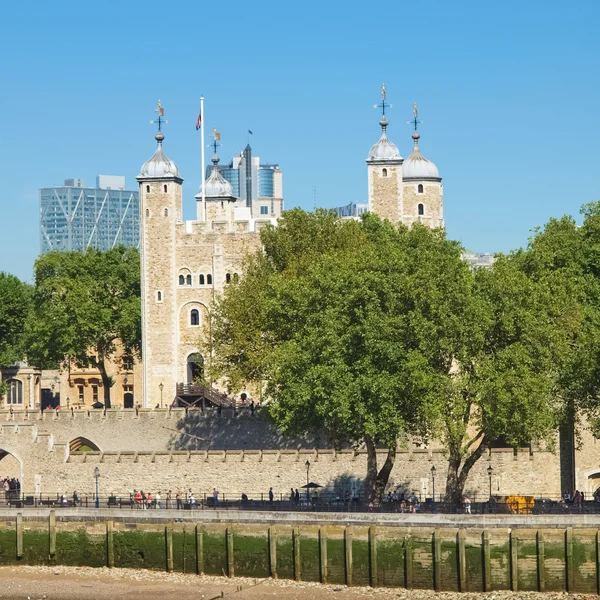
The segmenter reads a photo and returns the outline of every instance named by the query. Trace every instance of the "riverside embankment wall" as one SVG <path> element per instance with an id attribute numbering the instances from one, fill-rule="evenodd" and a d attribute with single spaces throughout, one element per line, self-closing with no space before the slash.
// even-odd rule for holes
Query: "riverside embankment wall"
<path id="1" fill-rule="evenodd" d="M 81 494 L 93 494 L 95 486 L 94 469 L 97 465 L 101 470 L 100 495 L 126 495 L 135 488 L 154 493 L 192 489 L 199 498 L 216 487 L 223 493 L 239 498 L 241 494 L 266 494 L 271 486 L 276 494 L 288 495 L 290 488 L 300 488 L 307 480 L 306 460 L 310 461 L 309 478 L 326 488 L 343 491 L 360 488 L 366 473 L 366 453 L 349 449 L 337 451 L 329 447 L 326 439 L 305 437 L 293 438 L 283 436 L 264 418 L 246 411 L 236 414 L 177 410 L 125 411 L 121 410 L 30 413 L 0 413 L 0 448 L 10 454 L 0 461 L 0 476 L 7 474 L 5 468 L 11 456 L 26 494 L 70 494 L 76 489 Z M 468 479 L 466 492 L 471 495 L 488 494 L 490 481 L 487 470 L 492 465 L 492 492 L 496 495 L 525 494 L 556 496 L 560 494 L 560 461 L 558 455 L 542 450 L 496 448 L 489 451 L 476 465 Z M 422 447 L 410 445 L 399 451 L 390 481 L 390 487 L 427 496 L 433 492 L 431 466 L 436 466 L 436 494 L 443 494 L 446 475 L 446 459 L 440 446 Z M 81 442 L 98 447 L 100 451 L 88 452 L 72 451 Z"/>
<path id="2" fill-rule="evenodd" d="M 600 520 L 572 518 L 574 527 L 563 528 L 549 526 L 545 518 L 519 517 L 496 518 L 491 522 L 473 518 L 453 518 L 435 517 L 393 522 L 393 516 L 382 519 L 372 515 L 328 515 L 329 523 L 311 514 L 279 519 L 267 513 L 192 515 L 182 522 L 115 511 L 42 513 L 25 512 L 0 516 L 0 564 L 55 564 L 141 568 L 216 575 L 284 578 L 327 583 L 477 592 L 509 589 L 521 591 L 562 591 L 598 594 L 600 583 Z"/>

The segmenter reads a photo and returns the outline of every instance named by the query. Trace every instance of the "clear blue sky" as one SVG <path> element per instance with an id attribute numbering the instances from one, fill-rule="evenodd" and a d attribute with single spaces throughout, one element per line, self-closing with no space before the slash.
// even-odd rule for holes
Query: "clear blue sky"
<path id="1" fill-rule="evenodd" d="M 38 250 L 38 189 L 77 176 L 93 187 L 96 174 L 124 174 L 131 188 L 141 165 L 154 152 L 153 108 L 160 97 L 166 110 L 165 151 L 178 164 L 184 180 L 184 217 L 194 218 L 194 197 L 200 182 L 199 134 L 194 129 L 200 94 L 206 97 L 206 125 L 221 130 L 223 159 L 244 147 L 251 128 L 253 151 L 264 160 L 278 162 L 283 169 L 285 206 L 312 209 L 315 185 L 318 205 L 328 207 L 367 199 L 365 157 L 379 135 L 377 104 L 381 82 L 385 82 L 391 104 L 389 134 L 405 158 L 411 151 L 409 119 L 414 101 L 420 106 L 422 154 L 436 163 L 444 180 L 447 233 L 476 251 L 506 251 L 525 243 L 532 228 L 565 213 L 576 214 L 582 204 L 599 198 L 600 85 L 598 75 L 600 2 L 518 1 L 322 2 L 237 2 L 108 0 L 100 3 L 60 1 L 3 3 L 3 21 L 0 111 L 2 118 L 0 213 L 0 269 L 29 280 Z"/>

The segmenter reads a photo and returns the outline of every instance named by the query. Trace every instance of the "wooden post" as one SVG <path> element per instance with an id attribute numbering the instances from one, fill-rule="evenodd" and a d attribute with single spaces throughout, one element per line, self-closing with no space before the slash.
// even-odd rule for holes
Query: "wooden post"
<path id="1" fill-rule="evenodd" d="M 167 557 L 167 562 L 166 566 L 168 572 L 172 572 L 174 568 L 173 559 L 173 525 L 174 524 L 170 523 L 165 526 L 166 553 Z"/>
<path id="2" fill-rule="evenodd" d="M 196 568 L 198 576 L 204 574 L 204 563 L 203 540 L 203 531 L 200 525 L 196 524 L 196 557 L 197 561 Z"/>
<path id="3" fill-rule="evenodd" d="M 49 554 L 51 558 L 55 557 L 56 553 L 56 515 L 55 510 L 50 510 L 49 517 Z"/>
<path id="4" fill-rule="evenodd" d="M 489 531 L 488 529 L 484 529 L 482 534 L 483 556 L 483 569 L 484 587 L 484 591 L 487 592 L 491 591 L 491 565 L 490 554 Z"/>
<path id="5" fill-rule="evenodd" d="M 352 552 L 352 548 L 353 534 L 350 526 L 347 526 L 344 531 L 345 564 L 345 582 L 346 586 L 352 586 L 353 558 Z"/>
<path id="6" fill-rule="evenodd" d="M 320 572 L 320 579 L 321 583 L 327 583 L 327 535 L 326 528 L 322 527 L 319 527 L 318 535 L 319 541 Z"/>
<path id="7" fill-rule="evenodd" d="M 275 579 L 279 578 L 278 577 L 277 572 L 277 556 L 276 552 L 277 538 L 273 531 L 273 527 L 268 527 L 268 537 L 269 559 L 270 576 Z"/>
<path id="8" fill-rule="evenodd" d="M 441 538 L 440 529 L 436 528 L 433 533 L 432 537 L 433 537 L 432 551 L 433 555 L 433 564 L 434 586 L 434 590 L 438 592 L 441 590 Z"/>
<path id="9" fill-rule="evenodd" d="M 518 539 L 515 531 L 510 530 L 509 534 L 510 558 L 510 575 L 511 591 L 518 591 Z"/>
<path id="10" fill-rule="evenodd" d="M 405 586 L 408 590 L 412 588 L 413 578 L 413 552 L 411 534 L 406 534 L 404 542 L 404 555 L 405 563 L 404 561 L 405 571 Z"/>
<path id="11" fill-rule="evenodd" d="M 565 575 L 567 592 L 571 594 L 574 593 L 574 580 L 573 557 L 573 529 L 570 527 L 565 530 L 565 567 L 566 571 Z"/>
<path id="12" fill-rule="evenodd" d="M 377 552 L 376 529 L 373 525 L 368 530 L 369 563 L 369 585 L 372 587 L 377 587 L 378 583 L 377 560 Z"/>
<path id="13" fill-rule="evenodd" d="M 301 581 L 301 565 L 300 542 L 300 532 L 298 527 L 294 527 L 292 531 L 293 552 L 294 558 L 294 580 Z"/>
<path id="14" fill-rule="evenodd" d="M 467 579 L 466 575 L 467 571 L 466 566 L 466 553 L 465 549 L 466 531 L 464 528 L 460 528 L 457 533 L 457 549 L 458 571 L 458 588 L 460 592 L 467 592 Z"/>
<path id="15" fill-rule="evenodd" d="M 600 594 L 600 531 L 597 531 L 595 536 L 596 548 L 596 578 L 597 594 Z"/>
<path id="16" fill-rule="evenodd" d="M 228 577 L 235 577 L 234 568 L 234 541 L 233 530 L 229 526 L 226 530 L 226 545 L 227 563 Z"/>
<path id="17" fill-rule="evenodd" d="M 23 516 L 21 512 L 17 513 L 16 522 L 17 549 L 16 547 L 17 560 L 23 558 Z"/>
<path id="18" fill-rule="evenodd" d="M 107 523 L 107 566 L 112 569 L 115 565 L 114 548 L 114 522 L 110 519 Z"/>
<path id="19" fill-rule="evenodd" d="M 545 558 L 544 543 L 543 532 L 540 530 L 538 530 L 536 535 L 537 549 L 537 559 L 538 581 L 538 591 L 543 592 L 545 591 Z"/>

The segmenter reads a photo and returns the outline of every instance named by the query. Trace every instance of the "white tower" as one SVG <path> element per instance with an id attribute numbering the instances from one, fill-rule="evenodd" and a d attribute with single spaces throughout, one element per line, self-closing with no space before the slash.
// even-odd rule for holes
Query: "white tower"
<path id="1" fill-rule="evenodd" d="M 389 106 L 386 102 L 386 92 L 385 85 L 382 85 L 382 102 L 378 106 L 382 108 L 382 116 L 379 123 L 382 130 L 381 136 L 377 143 L 372 147 L 366 160 L 368 168 L 368 201 L 369 211 L 377 214 L 382 218 L 386 218 L 395 224 L 401 220 L 403 212 L 402 181 L 402 170 L 403 160 L 395 144 L 388 139 L 387 134 L 388 123 L 384 110 Z"/>
<path id="2" fill-rule="evenodd" d="M 414 131 L 412 135 L 414 146 L 412 153 L 403 163 L 403 212 L 400 218 L 405 225 L 410 225 L 418 221 L 432 228 L 444 227 L 443 212 L 443 189 L 442 180 L 435 164 L 425 158 L 421 153 L 419 147 L 420 136 L 417 130 L 419 122 L 417 105 L 415 103 L 413 114 Z"/>
<path id="3" fill-rule="evenodd" d="M 140 185 L 141 270 L 142 323 L 143 403 L 143 407 L 153 407 L 160 404 L 163 398 L 171 400 L 176 396 L 176 374 L 173 366 L 177 364 L 176 256 L 176 225 L 182 221 L 182 182 L 177 165 L 164 154 L 162 147 L 164 136 L 161 130 L 163 111 L 159 101 L 158 118 L 157 148 L 154 154 L 142 167 L 137 179 Z"/>

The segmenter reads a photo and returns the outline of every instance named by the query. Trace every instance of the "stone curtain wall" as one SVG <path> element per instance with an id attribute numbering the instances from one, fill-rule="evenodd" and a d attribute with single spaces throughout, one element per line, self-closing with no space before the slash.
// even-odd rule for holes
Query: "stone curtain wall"
<path id="1" fill-rule="evenodd" d="M 216 487 L 229 496 L 266 494 L 271 486 L 276 495 L 288 496 L 291 488 L 299 488 L 306 483 L 306 461 L 311 460 L 309 479 L 328 489 L 342 491 L 360 488 L 366 473 L 366 453 L 349 450 L 335 451 L 327 446 L 326 439 L 284 438 L 264 419 L 247 411 L 239 415 L 218 415 L 216 411 L 186 411 L 180 409 L 147 411 L 104 411 L 54 412 L 20 414 L 0 413 L 0 447 L 13 455 L 21 465 L 24 493 L 69 494 L 76 488 L 81 494 L 92 494 L 95 486 L 93 474 L 95 465 L 101 469 L 101 495 L 126 495 L 133 489 L 143 489 L 152 493 L 192 489 L 199 499 Z M 488 466 L 492 465 L 492 493 L 496 495 L 527 494 L 557 497 L 560 493 L 560 463 L 558 455 L 545 451 L 493 449 L 473 469 L 465 489 L 468 494 L 487 497 L 489 490 Z M 412 446 L 400 451 L 390 481 L 390 488 L 425 496 L 432 494 L 431 466 L 436 466 L 436 497 L 443 493 L 446 476 L 446 460 L 440 448 L 423 449 Z M 70 452 L 69 443 L 79 437 L 85 438 L 100 448 L 101 452 Z"/>
<path id="2" fill-rule="evenodd" d="M 440 591 L 487 592 L 498 590 L 583 593 L 600 593 L 600 544 L 597 530 L 584 528 L 526 529 L 484 528 L 473 525 L 438 528 L 429 527 L 383 526 L 295 523 L 252 524 L 234 521 L 219 523 L 209 521 L 176 523 L 165 520 L 151 523 L 133 516 L 105 521 L 70 517 L 58 520 L 52 510 L 48 518 L 37 516 L 30 518 L 21 513 L 0 522 L 0 564 L 62 564 L 82 566 L 140 568 L 213 575 L 280 578 L 355 586 L 418 588 Z"/>

